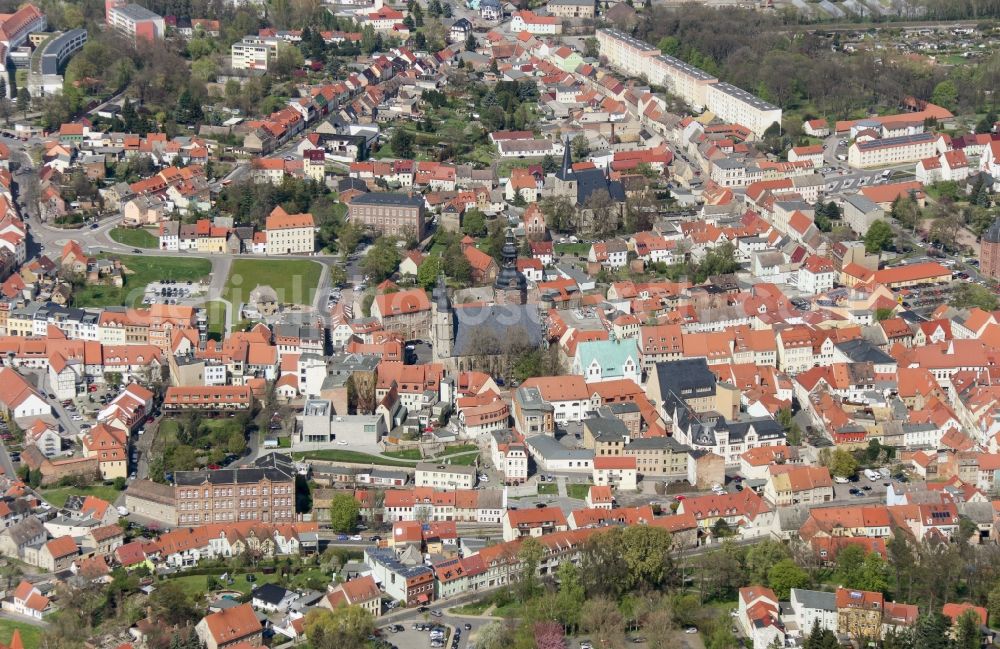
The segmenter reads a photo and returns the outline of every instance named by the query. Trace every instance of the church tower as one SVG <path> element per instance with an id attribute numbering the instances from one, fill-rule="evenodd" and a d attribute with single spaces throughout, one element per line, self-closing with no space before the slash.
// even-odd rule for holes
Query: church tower
<path id="1" fill-rule="evenodd" d="M 450 358 L 453 354 L 454 332 L 453 314 L 449 297 L 443 274 L 439 274 L 437 284 L 432 292 L 431 314 L 432 318 L 432 331 L 434 360 L 439 361 Z"/>
<path id="2" fill-rule="evenodd" d="M 508 228 L 506 232 L 506 239 L 502 251 L 503 265 L 497 277 L 494 289 L 494 300 L 496 304 L 513 304 L 522 305 L 527 302 L 527 281 L 524 275 L 517 270 L 517 248 L 512 230 Z"/>

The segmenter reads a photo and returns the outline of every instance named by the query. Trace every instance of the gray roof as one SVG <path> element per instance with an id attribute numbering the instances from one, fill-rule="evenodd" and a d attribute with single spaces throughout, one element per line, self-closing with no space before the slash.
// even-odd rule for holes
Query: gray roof
<path id="1" fill-rule="evenodd" d="M 47 75 L 54 75 L 59 74 L 59 69 L 62 57 L 65 55 L 64 49 L 75 40 L 81 37 L 86 37 L 87 33 L 85 29 L 78 28 L 70 30 L 47 41 L 44 45 L 41 54 L 41 73 Z"/>
<path id="2" fill-rule="evenodd" d="M 866 340 L 862 339 L 858 339 L 841 343 L 836 346 L 838 350 L 844 354 L 854 362 L 870 362 L 878 364 L 896 363 L 895 359 L 879 349 Z"/>
<path id="3" fill-rule="evenodd" d="M 373 192 L 357 196 L 352 199 L 352 204 L 363 205 L 378 205 L 397 206 L 420 207 L 424 205 L 424 201 L 422 196 L 403 193 L 387 192 Z"/>
<path id="4" fill-rule="evenodd" d="M 137 4 L 131 4 L 118 8 L 119 11 L 131 19 L 136 21 L 147 20 L 152 20 L 161 18 L 159 15 Z"/>
<path id="5" fill-rule="evenodd" d="M 552 437 L 542 435 L 538 435 L 525 439 L 526 443 L 531 449 L 534 454 L 540 456 L 546 460 L 592 460 L 594 456 L 593 450 L 587 449 L 571 449 L 563 446 Z"/>
<path id="6" fill-rule="evenodd" d="M 836 611 L 836 594 L 832 592 L 818 591 L 793 588 L 791 591 L 794 598 L 806 608 L 827 611 Z"/>
<path id="7" fill-rule="evenodd" d="M 692 450 L 672 437 L 647 437 L 633 440 L 623 448 L 627 451 L 646 450 L 653 450 L 666 448 L 675 453 L 685 453 Z"/>
<path id="8" fill-rule="evenodd" d="M 514 304 L 494 305 L 481 306 L 462 306 L 454 310 L 455 315 L 454 322 L 456 329 L 453 356 L 467 356 L 478 345 L 482 345 L 482 337 L 492 335 L 496 340 L 498 348 L 507 336 L 519 330 L 523 332 L 523 340 L 530 346 L 539 346 L 542 342 L 542 317 L 535 304 L 518 305 Z"/>
<path id="9" fill-rule="evenodd" d="M 275 482 L 294 480 L 295 474 L 294 464 L 289 456 L 277 453 L 271 453 L 257 459 L 252 466 L 232 469 L 206 470 L 175 472 L 174 481 L 176 485 L 226 484 L 255 483 L 265 479 Z"/>

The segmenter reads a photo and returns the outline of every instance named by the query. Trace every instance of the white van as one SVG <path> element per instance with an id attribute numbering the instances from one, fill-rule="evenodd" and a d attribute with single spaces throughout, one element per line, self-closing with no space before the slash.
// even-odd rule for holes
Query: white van
<path id="1" fill-rule="evenodd" d="M 881 474 L 877 471 L 870 469 L 865 469 L 864 472 L 865 476 L 869 479 L 869 481 L 873 482 L 877 481 L 881 479 Z"/>

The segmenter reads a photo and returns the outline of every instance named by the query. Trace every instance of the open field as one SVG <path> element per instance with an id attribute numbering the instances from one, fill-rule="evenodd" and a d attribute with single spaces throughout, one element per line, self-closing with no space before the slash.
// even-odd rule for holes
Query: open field
<path id="1" fill-rule="evenodd" d="M 203 279 L 211 273 L 211 262 L 205 259 L 174 257 L 143 257 L 132 255 L 115 255 L 127 270 L 123 288 L 105 285 L 89 285 L 74 293 L 74 306 L 81 307 L 120 306 L 135 306 L 141 302 L 145 288 L 149 283 L 166 279 L 181 281 L 194 281 Z"/>
<path id="2" fill-rule="evenodd" d="M 260 285 L 269 285 L 276 291 L 279 301 L 288 304 L 311 305 L 315 295 L 322 270 L 321 265 L 314 261 L 294 259 L 276 260 L 237 259 L 233 261 L 224 291 L 224 297 L 236 308 L 247 301 L 252 290 Z"/>
<path id="3" fill-rule="evenodd" d="M 210 339 L 222 340 L 225 329 L 225 304 L 221 301 L 216 300 L 205 303 L 206 314 L 208 319 L 208 325 L 207 334 Z"/>
<path id="4" fill-rule="evenodd" d="M 355 451 L 331 449 L 311 451 L 297 453 L 293 453 L 293 457 L 298 460 L 317 460 L 335 462 L 346 462 L 410 468 L 415 467 L 416 461 L 410 461 L 390 459 Z"/>
<path id="5" fill-rule="evenodd" d="M 43 630 L 40 628 L 24 622 L 16 621 L 9 619 L 0 619 L 0 644 L 9 645 L 12 634 L 15 630 L 19 630 L 23 646 L 27 649 L 34 649 L 39 647 Z"/>
<path id="6" fill-rule="evenodd" d="M 97 497 L 112 503 L 121 494 L 112 486 L 96 485 L 85 487 L 59 487 L 41 490 L 41 494 L 45 500 L 55 507 L 63 507 L 70 495 L 92 496 Z"/>
<path id="7" fill-rule="evenodd" d="M 117 227 L 112 229 L 109 233 L 111 239 L 121 244 L 141 248 L 155 249 L 159 248 L 159 239 L 146 229 Z"/>

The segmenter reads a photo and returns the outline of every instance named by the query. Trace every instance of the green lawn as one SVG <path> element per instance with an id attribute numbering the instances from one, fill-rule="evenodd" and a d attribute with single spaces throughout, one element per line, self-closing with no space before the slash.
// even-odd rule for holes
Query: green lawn
<path id="1" fill-rule="evenodd" d="M 222 301 L 216 300 L 205 303 L 205 307 L 208 320 L 208 325 L 207 334 L 210 339 L 220 340 L 224 337 L 226 320 L 225 315 L 225 305 Z"/>
<path id="2" fill-rule="evenodd" d="M 222 584 L 215 590 L 234 590 L 247 594 L 254 588 L 260 585 L 268 583 L 279 583 L 288 588 L 301 589 L 310 587 L 309 581 L 313 581 L 311 587 L 322 586 L 331 582 L 334 578 L 330 573 L 318 568 L 312 568 L 293 575 L 287 579 L 283 579 L 279 572 L 268 574 L 260 572 L 253 573 L 255 580 L 251 582 L 247 580 L 247 574 L 234 575 L 232 584 Z M 193 595 L 208 592 L 208 575 L 183 575 L 170 579 L 181 586 L 185 593 Z M 218 577 L 227 571 L 221 567 L 214 576 Z"/>
<path id="3" fill-rule="evenodd" d="M 563 243 L 554 245 L 554 251 L 558 254 L 568 254 L 572 255 L 585 256 L 589 253 L 591 245 L 586 243 Z"/>
<path id="4" fill-rule="evenodd" d="M 59 487 L 48 489 L 44 489 L 40 492 L 43 498 L 55 507 L 63 507 L 70 495 L 93 496 L 97 497 L 112 503 L 121 493 L 111 486 L 95 485 L 86 487 Z"/>
<path id="5" fill-rule="evenodd" d="M 447 458 L 438 458 L 441 459 L 446 459 L 448 463 L 455 465 L 468 466 L 475 464 L 479 456 L 478 451 L 472 453 L 448 456 Z"/>
<path id="6" fill-rule="evenodd" d="M 109 232 L 109 236 L 115 241 L 121 244 L 140 248 L 159 249 L 159 239 L 146 229 L 138 228 L 130 228 L 116 227 Z"/>
<path id="7" fill-rule="evenodd" d="M 567 495 L 568 497 L 582 500 L 585 499 L 592 484 L 567 484 Z"/>
<path id="8" fill-rule="evenodd" d="M 224 297 L 232 303 L 235 309 L 246 302 L 251 291 L 259 285 L 270 285 L 277 293 L 279 301 L 285 303 L 311 305 L 319 282 L 322 268 L 319 263 L 307 260 L 261 260 L 239 259 L 233 262 L 224 291 Z"/>
<path id="9" fill-rule="evenodd" d="M 512 169 L 522 167 L 526 168 L 533 165 L 542 163 L 545 158 L 539 157 L 529 157 L 527 158 L 503 158 L 498 161 L 497 170 L 498 177 L 509 177 Z"/>
<path id="10" fill-rule="evenodd" d="M 558 495 L 558 490 L 557 485 L 553 483 L 539 483 L 537 486 L 537 491 L 539 495 Z"/>
<path id="11" fill-rule="evenodd" d="M 446 446 L 441 454 L 443 456 L 469 452 L 474 451 L 478 451 L 478 446 L 474 444 L 459 444 L 455 445 Z"/>
<path id="12" fill-rule="evenodd" d="M 292 454 L 297 460 L 317 460 L 335 462 L 346 462 L 399 467 L 414 467 L 416 462 L 385 458 L 355 451 L 331 449 L 324 450 L 312 451 Z"/>
<path id="13" fill-rule="evenodd" d="M 41 628 L 22 622 L 6 619 L 0 619 L 0 644 L 9 645 L 11 637 L 15 629 L 19 630 L 23 646 L 27 649 L 39 649 L 42 633 Z"/>
<path id="14" fill-rule="evenodd" d="M 402 449 L 404 450 L 392 451 L 388 451 L 383 454 L 386 456 L 404 460 L 420 460 L 424 457 L 419 449 Z"/>
<path id="15" fill-rule="evenodd" d="M 134 306 L 141 303 L 144 289 L 150 282 L 166 279 L 182 281 L 195 281 L 207 277 L 211 272 L 211 261 L 202 259 L 175 257 L 143 257 L 131 255 L 117 255 L 128 271 L 123 288 L 101 285 L 89 285 L 80 290 L 74 292 L 74 307 L 91 307 L 127 305 Z"/>

